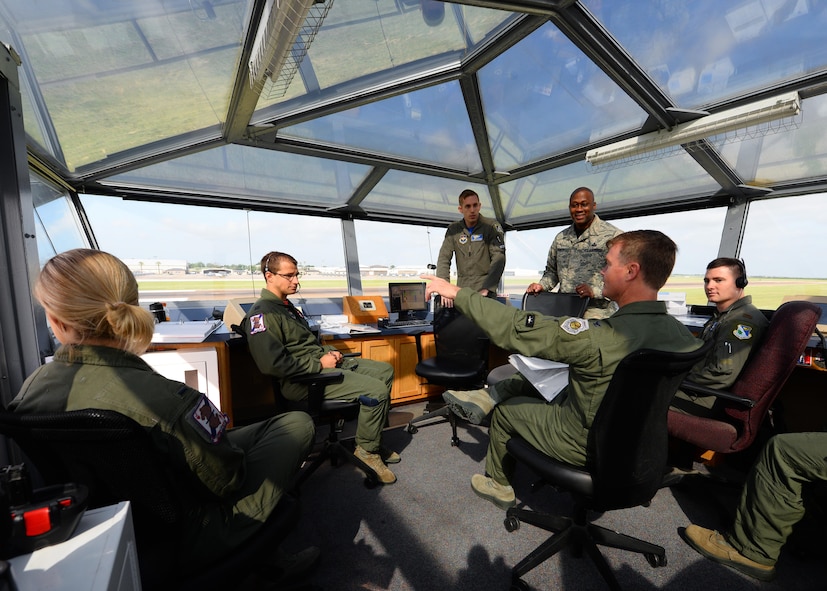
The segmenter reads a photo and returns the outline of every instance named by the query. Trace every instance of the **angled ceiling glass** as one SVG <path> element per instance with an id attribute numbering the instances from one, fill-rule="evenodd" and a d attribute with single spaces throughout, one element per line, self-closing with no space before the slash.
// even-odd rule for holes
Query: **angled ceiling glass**
<path id="1" fill-rule="evenodd" d="M 412 159 L 460 170 L 469 173 L 479 172 L 482 168 L 459 83 L 449 82 L 369 104 L 286 128 L 279 132 L 279 137 L 298 138 L 343 147 L 353 147 L 379 154 Z"/>
<path id="2" fill-rule="evenodd" d="M 721 192 L 739 193 L 742 184 L 773 188 L 771 195 L 827 189 L 827 82 L 827 4 L 810 0 L 759 0 L 676 2 L 668 0 L 595 0 L 538 2 L 549 8 L 548 17 L 525 12 L 527 2 L 490 2 L 499 10 L 432 0 L 335 0 L 284 96 L 260 96 L 242 85 L 245 43 L 260 26 L 255 18 L 265 0 L 0 0 L 0 39 L 21 55 L 20 86 L 31 158 L 81 193 L 107 184 L 118 196 L 239 206 L 428 225 L 457 220 L 456 197 L 467 186 L 475 187 L 483 200 L 483 212 L 517 229 L 568 223 L 567 198 L 574 187 L 587 184 L 597 192 L 600 212 L 621 216 L 722 204 Z M 793 89 L 803 97 L 803 122 L 799 129 L 728 144 L 714 137 L 695 152 L 608 169 L 593 169 L 581 159 L 594 144 L 634 134 L 647 122 L 672 122 L 667 107 L 722 110 Z"/>
<path id="3" fill-rule="evenodd" d="M 480 198 L 482 215 L 491 218 L 495 217 L 490 195 L 485 185 L 464 182 L 399 171 L 389 171 L 373 189 L 368 197 L 359 205 L 368 213 L 372 212 L 395 215 L 399 221 L 413 217 L 432 224 L 450 222 L 460 219 L 461 215 L 458 211 L 458 196 L 466 188 L 474 190 Z"/>
<path id="4" fill-rule="evenodd" d="M 235 145 L 225 145 L 110 177 L 103 184 L 112 186 L 125 185 L 181 191 L 197 194 L 225 196 L 230 201 L 252 198 L 271 204 L 315 204 L 322 208 L 344 204 L 369 171 L 371 167 L 326 159 Z"/>
<path id="5" fill-rule="evenodd" d="M 517 17 L 509 12 L 456 5 L 435 0 L 335 0 L 332 5 L 301 66 L 301 75 L 295 76 L 285 96 L 273 98 L 267 87 L 263 90 L 258 109 L 297 98 L 300 104 L 322 100 L 357 80 L 359 91 L 382 81 L 393 81 L 399 78 L 430 73 L 436 68 L 459 64 L 460 60 L 506 21 Z"/>
<path id="6" fill-rule="evenodd" d="M 480 70 L 479 77 L 486 124 L 497 171 L 503 171 L 621 133 L 640 128 L 646 117 L 646 113 L 551 23 L 547 23 Z"/>
<path id="7" fill-rule="evenodd" d="M 716 191 L 720 188 L 692 157 L 683 151 L 667 158 L 597 171 L 584 162 L 578 162 L 541 173 L 528 178 L 501 184 L 500 189 L 506 219 L 513 224 L 522 224 L 546 220 L 569 220 L 568 201 L 573 190 L 582 186 L 590 187 L 595 195 L 599 214 L 605 211 L 616 212 L 625 208 L 644 206 L 648 203 L 662 205 L 693 195 L 707 195 Z"/>
<path id="8" fill-rule="evenodd" d="M 721 2 L 717 0 L 698 0 L 691 2 L 665 2 L 658 0 L 636 0 L 632 2 L 613 2 L 602 0 L 583 0 L 584 4 L 679 107 L 694 108 L 757 90 L 763 87 L 802 77 L 827 67 L 824 32 L 827 28 L 827 4 L 804 0 L 750 0 L 738 2 Z"/>
<path id="9" fill-rule="evenodd" d="M 250 0 L 176 0 L 129 2 L 47 0 L 39 2 L 4 2 L 13 32 L 11 43 L 22 57 L 27 72 L 37 80 L 38 89 L 59 141 L 64 163 L 70 171 L 121 152 L 205 128 L 216 128 L 215 137 L 221 137 L 217 127 L 225 120 L 231 88 L 235 77 Z"/>
<path id="10" fill-rule="evenodd" d="M 720 144 L 713 138 L 712 143 L 718 147 L 723 158 L 750 184 L 756 186 L 774 186 L 800 179 L 815 179 L 827 175 L 827 94 L 802 101 L 802 125 L 796 129 L 740 141 Z"/>

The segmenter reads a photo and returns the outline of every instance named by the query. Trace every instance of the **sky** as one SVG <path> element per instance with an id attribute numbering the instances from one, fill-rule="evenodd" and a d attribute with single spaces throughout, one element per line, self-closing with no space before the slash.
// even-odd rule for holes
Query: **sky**
<path id="1" fill-rule="evenodd" d="M 86 195 L 81 195 L 82 200 L 101 248 L 122 258 L 155 259 L 183 259 L 190 263 L 196 262 L 228 264 L 256 262 L 270 249 L 290 252 L 300 263 L 318 266 L 345 266 L 339 220 L 302 216 L 147 203 Z M 827 195 L 815 195 L 767 200 L 752 203 L 741 255 L 746 261 L 750 275 L 761 276 L 826 278 L 827 272 L 823 258 L 825 229 L 827 225 Z M 726 209 L 715 208 L 696 211 L 610 221 L 623 230 L 650 228 L 662 230 L 680 246 L 674 274 L 703 274 L 706 264 L 717 256 Z M 446 229 L 361 221 L 357 219 L 358 254 L 362 265 L 424 266 L 435 262 Z M 538 230 L 506 233 L 507 269 L 544 269 L 549 245 L 563 226 Z"/>

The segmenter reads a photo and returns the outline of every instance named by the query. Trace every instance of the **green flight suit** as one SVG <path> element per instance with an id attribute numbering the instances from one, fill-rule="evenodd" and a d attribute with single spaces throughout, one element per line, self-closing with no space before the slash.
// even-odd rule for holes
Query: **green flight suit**
<path id="1" fill-rule="evenodd" d="M 178 560 L 184 567 L 196 561 L 209 561 L 220 557 L 241 544 L 260 527 L 276 506 L 286 488 L 311 449 L 315 433 L 313 422 L 305 413 L 289 413 L 249 426 L 225 430 L 226 417 L 214 407 L 205 407 L 206 396 L 182 383 L 170 380 L 158 374 L 141 358 L 119 349 L 95 346 L 59 347 L 52 362 L 39 367 L 24 383 L 19 393 L 9 405 L 11 411 L 30 414 L 68 411 L 91 408 L 114 410 L 133 419 L 147 429 L 159 452 L 168 456 L 168 463 L 182 471 L 190 471 L 203 486 L 204 491 L 182 490 L 181 497 L 190 500 Z M 211 424 L 196 417 L 206 415 L 215 421 Z"/>
<path id="2" fill-rule="evenodd" d="M 456 307 L 475 321 L 490 337 L 493 343 L 506 350 L 569 364 L 569 384 L 551 404 L 540 398 L 519 396 L 506 400 L 495 407 L 489 432 L 490 439 L 486 461 L 486 471 L 498 483 L 508 485 L 514 462 L 506 455 L 506 442 L 517 433 L 539 450 L 562 461 L 576 465 L 585 465 L 588 434 L 597 411 L 617 365 L 627 354 L 642 348 L 683 352 L 695 350 L 702 344 L 678 321 L 666 313 L 665 302 L 645 301 L 628 304 L 609 318 L 596 320 L 545 316 L 516 309 L 482 297 L 470 290 L 462 289 L 455 300 Z"/>
<path id="3" fill-rule="evenodd" d="M 470 233 L 463 220 L 450 224 L 439 252 L 436 273 L 437 277 L 450 281 L 451 259 L 456 252 L 457 283 L 458 287 L 467 287 L 477 291 L 487 289 L 491 298 L 496 296 L 500 280 L 506 265 L 504 237 L 502 228 L 497 222 L 480 215 L 476 225 Z"/>
<path id="4" fill-rule="evenodd" d="M 714 339 L 715 344 L 704 359 L 695 366 L 687 377 L 687 380 L 709 388 L 725 390 L 732 386 L 745 365 L 755 345 L 760 344 L 769 322 L 760 310 L 753 306 L 751 296 L 743 296 L 723 312 L 716 312 L 704 325 L 701 336 L 704 341 Z M 716 396 L 694 395 L 678 390 L 672 404 L 672 408 L 677 411 L 698 416 L 715 417 L 721 413 L 714 407 L 717 400 Z"/>
<path id="5" fill-rule="evenodd" d="M 251 308 L 242 322 L 251 355 L 261 372 L 279 379 L 282 394 L 289 400 L 304 400 L 308 395 L 307 385 L 292 383 L 291 378 L 307 374 L 322 372 L 344 372 L 343 382 L 327 385 L 325 389 L 325 399 L 356 400 L 361 394 L 379 401 L 375 406 L 361 405 L 355 440 L 366 452 L 378 453 L 382 431 L 386 425 L 390 404 L 390 395 L 394 374 L 393 367 L 387 363 L 366 359 L 345 359 L 339 368 L 323 369 L 320 358 L 335 347 L 320 345 L 302 314 L 288 300 L 282 301 L 267 289 L 262 289 L 260 298 Z"/>
<path id="6" fill-rule="evenodd" d="M 559 284 L 561 293 L 575 293 L 576 286 L 584 283 L 589 285 L 593 294 L 585 314 L 585 318 L 601 318 L 609 316 L 617 309 L 602 295 L 603 279 L 600 271 L 605 265 L 605 257 L 608 251 L 607 241 L 623 232 L 618 228 L 595 215 L 590 226 L 578 235 L 573 224 L 556 235 L 549 250 L 545 271 L 539 282 L 547 292 Z"/>
<path id="7" fill-rule="evenodd" d="M 732 531 L 727 537 L 730 544 L 744 556 L 761 564 L 771 566 L 776 563 L 782 547 L 793 530 L 793 526 L 804 517 L 805 507 L 802 497 L 803 487 L 811 482 L 827 481 L 827 433 L 821 432 L 793 433 L 776 435 L 768 441 L 752 469 L 742 492 Z"/>

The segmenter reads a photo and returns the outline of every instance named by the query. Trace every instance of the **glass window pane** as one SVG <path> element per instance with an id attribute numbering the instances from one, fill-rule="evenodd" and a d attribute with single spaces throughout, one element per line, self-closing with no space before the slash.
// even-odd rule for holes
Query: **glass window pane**
<path id="1" fill-rule="evenodd" d="M 24 44 L 24 66 L 33 71 L 61 142 L 62 153 L 70 170 L 102 160 L 115 153 L 196 130 L 216 128 L 225 118 L 243 35 L 243 16 L 248 13 L 249 0 L 230 1 L 205 8 L 195 3 L 175 3 L 167 8 L 158 3 L 114 3 L 86 11 L 82 3 L 48 2 L 49 6 L 39 6 L 39 10 L 50 14 L 50 20 L 33 19 L 30 28 L 24 17 L 17 31 Z"/>
<path id="2" fill-rule="evenodd" d="M 125 261 L 139 277 L 142 302 L 163 301 L 169 302 L 214 301 L 216 306 L 222 306 L 228 298 L 247 296 L 256 299 L 264 285 L 259 269 L 260 257 L 272 250 L 287 252 L 296 258 L 305 270 L 317 270 L 302 278 L 302 288 L 297 298 L 334 294 L 341 296 L 348 292 L 345 275 L 332 281 L 322 276 L 321 269 L 345 267 L 339 220 L 314 217 L 170 204 L 127 201 L 105 196 L 80 195 L 101 249 L 109 252 Z M 233 274 L 226 276 L 204 276 L 205 268 L 231 269 Z"/>
<path id="3" fill-rule="evenodd" d="M 446 228 L 404 225 L 389 223 L 355 220 L 355 227 L 360 264 L 362 286 L 364 295 L 378 295 L 387 298 L 387 282 L 392 281 L 421 281 L 420 275 L 434 273 L 427 268 L 429 264 L 436 264 L 437 257 Z"/>
<path id="4" fill-rule="evenodd" d="M 458 196 L 466 187 L 474 190 L 480 198 L 482 215 L 491 218 L 495 217 L 491 199 L 486 186 L 471 183 L 390 170 L 381 180 L 361 204 L 362 208 L 369 212 L 403 216 L 411 216 L 424 220 L 440 221 L 448 223 L 461 218 L 458 208 Z"/>
<path id="5" fill-rule="evenodd" d="M 820 95 L 802 101 L 803 118 L 800 127 L 782 129 L 777 132 L 732 142 L 712 140 L 724 158 L 747 182 L 760 186 L 775 186 L 787 182 L 823 177 L 827 172 L 827 95 Z"/>
<path id="6" fill-rule="evenodd" d="M 34 174 L 30 174 L 30 179 L 35 221 L 37 228 L 36 237 L 39 261 L 41 266 L 50 258 L 56 254 L 73 248 L 88 247 L 88 242 L 82 229 L 74 207 L 68 195 L 60 190 L 53 187 Z"/>
<path id="7" fill-rule="evenodd" d="M 279 135 L 319 141 L 339 146 L 359 148 L 377 153 L 406 157 L 468 172 L 479 172 L 482 168 L 460 87 L 456 81 L 354 108 L 350 110 L 285 128 Z"/>
<path id="8" fill-rule="evenodd" d="M 755 0 L 723 3 L 717 0 L 698 0 L 691 2 L 664 2 L 660 0 L 640 0 L 633 2 L 609 2 L 601 0 L 582 0 L 584 4 L 656 82 L 680 107 L 693 108 L 801 77 L 822 70 L 827 64 L 827 55 L 823 50 L 827 11 L 822 3 Z"/>
<path id="9" fill-rule="evenodd" d="M 598 214 L 633 204 L 650 203 L 662 204 L 681 199 L 689 195 L 707 195 L 716 191 L 720 188 L 688 154 L 681 152 L 668 157 L 650 161 L 643 161 L 624 166 L 603 168 L 580 162 L 500 185 L 506 220 L 512 223 L 518 223 L 558 216 L 568 220 L 568 201 L 571 193 L 576 187 L 585 186 L 591 188 L 595 194 L 598 204 Z"/>
<path id="10" fill-rule="evenodd" d="M 448 4 L 437 1 L 381 0 L 349 0 L 334 2 L 302 65 L 313 73 L 310 89 L 306 87 L 307 77 L 295 76 L 287 93 L 281 100 L 269 100 L 266 87 L 259 102 L 259 108 L 310 92 L 310 100 L 318 100 L 317 93 L 344 83 L 384 72 L 392 76 L 396 72 L 404 72 L 409 75 L 413 69 L 430 69 L 438 62 L 455 62 L 500 24 L 514 16 L 509 12 Z"/>
<path id="11" fill-rule="evenodd" d="M 747 292 L 753 295 L 754 302 L 760 309 L 775 309 L 783 300 L 784 296 L 803 295 L 818 295 L 827 296 L 827 274 L 824 263 L 824 229 L 827 225 L 827 195 L 821 194 L 773 199 L 754 202 L 750 206 L 741 253 L 747 268 L 749 280 Z"/>
<path id="12" fill-rule="evenodd" d="M 480 87 L 487 128 L 497 170 L 506 170 L 623 132 L 639 128 L 645 120 L 645 113 L 556 27 L 548 23 L 479 71 Z"/>
<path id="13" fill-rule="evenodd" d="M 113 176 L 104 182 L 123 183 L 183 190 L 212 195 L 219 194 L 230 200 L 236 197 L 252 196 L 264 199 L 268 202 L 294 204 L 298 202 L 337 205 L 345 203 L 371 169 L 367 166 L 313 157 L 235 145 L 226 145 Z"/>
<path id="14" fill-rule="evenodd" d="M 708 263 L 717 258 L 726 214 L 726 208 L 713 208 L 708 209 L 612 220 L 613 224 L 625 231 L 644 229 L 659 230 L 671 238 L 679 246 L 673 273 L 661 291 L 686 293 L 686 304 L 707 305 L 707 300 L 703 288 L 703 276 Z"/>

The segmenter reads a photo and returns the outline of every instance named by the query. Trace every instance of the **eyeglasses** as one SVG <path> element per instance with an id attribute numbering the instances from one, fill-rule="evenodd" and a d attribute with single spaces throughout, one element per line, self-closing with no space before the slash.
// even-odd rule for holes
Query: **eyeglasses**
<path id="1" fill-rule="evenodd" d="M 290 274 L 274 273 L 274 274 L 284 278 L 289 281 L 296 280 L 297 280 L 302 276 L 302 272 L 298 272 Z"/>

